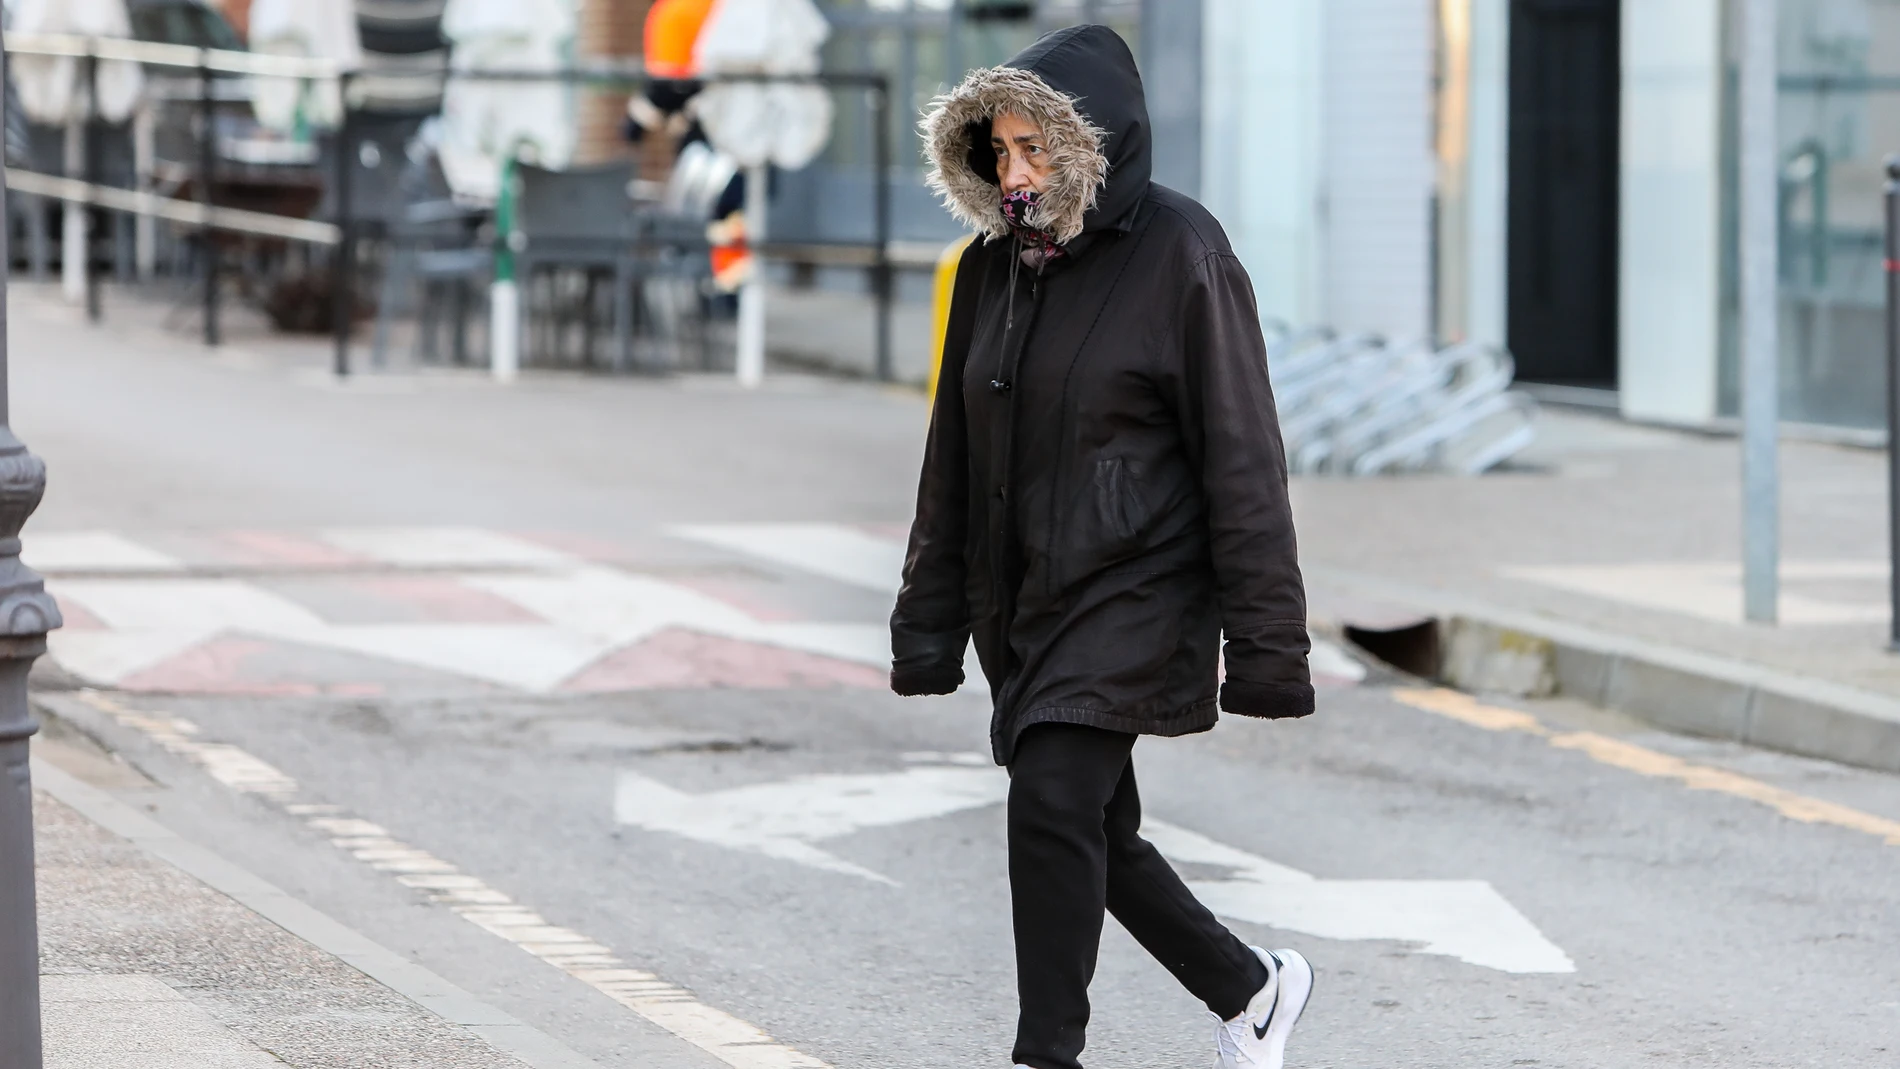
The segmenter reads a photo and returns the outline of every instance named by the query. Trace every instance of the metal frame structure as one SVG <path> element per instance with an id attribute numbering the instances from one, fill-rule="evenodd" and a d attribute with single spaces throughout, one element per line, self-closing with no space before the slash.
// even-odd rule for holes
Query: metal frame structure
<path id="1" fill-rule="evenodd" d="M 358 145 L 351 111 L 346 110 L 334 157 L 337 222 L 327 223 L 214 206 L 209 197 L 217 166 L 212 119 L 213 74 L 230 73 L 336 81 L 345 100 L 356 74 L 327 61 L 73 35 L 24 35 L 4 45 L 9 53 L 76 57 L 84 60 L 89 79 L 102 59 L 126 61 L 198 73 L 201 136 L 197 203 L 109 187 L 90 181 L 31 172 L 8 173 L 7 184 L 23 192 L 114 210 L 196 224 L 204 231 L 204 343 L 215 346 L 220 340 L 218 313 L 219 265 L 210 233 L 217 230 L 277 237 L 337 248 L 333 314 L 334 370 L 340 376 L 350 375 L 356 260 L 365 221 L 356 217 L 351 198 L 351 161 Z M 874 230 L 868 258 L 876 304 L 876 366 L 879 379 L 893 379 L 892 303 L 895 299 L 891 186 L 893 150 L 890 77 L 880 72 L 822 72 L 810 75 L 731 75 L 709 81 L 813 84 L 858 90 L 869 96 L 874 134 Z M 564 84 L 638 88 L 650 80 L 643 68 L 628 64 L 600 63 L 556 71 L 491 69 L 418 72 L 417 76 L 483 82 L 560 82 Z M 88 266 L 87 304 L 97 319 L 101 303 L 97 280 Z"/>

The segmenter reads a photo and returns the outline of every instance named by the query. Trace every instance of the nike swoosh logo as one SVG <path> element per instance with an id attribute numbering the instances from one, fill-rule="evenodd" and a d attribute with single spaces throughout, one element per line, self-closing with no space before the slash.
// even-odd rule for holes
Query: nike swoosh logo
<path id="1" fill-rule="evenodd" d="M 1263 1022 L 1253 1027 L 1254 1033 L 1257 1041 L 1263 1041 L 1268 1033 L 1278 1005 L 1278 993 L 1277 988 L 1275 998 Z M 1278 978 L 1282 963 L 1276 954 L 1269 951 L 1268 956 L 1274 963 L 1276 980 Z"/>

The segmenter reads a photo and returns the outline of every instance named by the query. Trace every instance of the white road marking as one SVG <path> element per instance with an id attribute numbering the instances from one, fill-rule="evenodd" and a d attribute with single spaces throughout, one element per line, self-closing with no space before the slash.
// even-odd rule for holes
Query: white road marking
<path id="1" fill-rule="evenodd" d="M 295 602 L 248 581 L 232 579 L 95 579 L 54 582 L 54 593 L 96 614 L 107 628 L 54 631 L 50 649 L 61 665 L 90 683 L 112 685 L 221 633 L 231 632 L 373 656 L 532 692 L 549 691 L 608 653 L 673 628 L 811 653 L 882 668 L 889 664 L 887 628 L 882 624 L 759 621 L 726 603 L 686 587 L 605 567 L 563 565 L 561 571 L 522 575 L 466 575 L 457 581 L 509 601 L 550 622 L 519 624 L 446 623 L 332 624 Z"/>
<path id="2" fill-rule="evenodd" d="M 418 527 L 410 528 L 366 528 L 332 529 L 321 532 L 322 539 L 341 549 L 385 564 L 414 567 L 558 567 L 574 564 L 576 559 L 559 551 L 495 531 L 463 527 Z"/>
<path id="3" fill-rule="evenodd" d="M 173 628 L 153 630 L 77 630 L 63 628 L 49 633 L 48 640 L 50 655 L 59 665 L 87 682 L 111 684 L 170 659 L 215 636 L 218 629 Z M 64 593 L 57 584 L 49 584 L 56 594 Z"/>
<path id="4" fill-rule="evenodd" d="M 297 800 L 297 782 L 233 745 L 198 741 L 199 727 L 184 718 L 136 710 L 104 694 L 83 690 L 80 699 L 200 765 L 230 787 L 264 796 L 367 866 L 386 873 L 473 924 L 594 988 L 614 1001 L 736 1069 L 831 1069 L 826 1063 L 779 1042 L 755 1026 L 698 1000 L 692 993 L 645 970 L 630 968 L 614 951 L 569 928 L 559 926 L 449 862 L 399 840 L 382 826 L 353 816 L 335 804 Z M 252 769 L 252 777 L 231 770 Z M 267 768 L 272 776 L 254 773 Z"/>
<path id="5" fill-rule="evenodd" d="M 1485 880 L 1325 880 L 1152 818 L 1144 823 L 1143 832 L 1170 860 L 1232 869 L 1230 876 L 1189 884 L 1210 910 L 1229 918 L 1338 940 L 1390 940 L 1420 944 L 1419 953 L 1452 956 L 1470 964 L 1511 973 L 1566 973 L 1576 970 L 1571 960 Z M 910 757 L 954 761 L 952 767 L 921 767 L 895 773 L 810 776 L 694 795 L 630 772 L 620 774 L 614 817 L 620 823 L 896 886 L 897 881 L 818 848 L 814 843 L 844 837 L 858 830 L 923 820 L 1000 803 L 1007 798 L 1008 777 L 1001 769 L 968 767 L 962 755 L 918 754 Z"/>
<path id="6" fill-rule="evenodd" d="M 311 631 L 325 627 L 324 621 L 310 609 L 248 581 L 230 579 L 165 578 L 161 579 L 62 580 L 54 584 L 60 596 L 77 600 L 112 630 L 141 631 L 211 631 L 227 629 L 266 633 Z"/>
<path id="7" fill-rule="evenodd" d="M 1324 677 L 1355 683 L 1363 682 L 1367 675 L 1367 668 L 1337 644 L 1309 633 L 1311 648 L 1308 659 L 1310 672 L 1315 676 Z"/>
<path id="8" fill-rule="evenodd" d="M 673 527 L 674 536 L 742 553 L 895 597 L 901 583 L 906 544 L 898 540 L 878 537 L 854 527 L 824 523 L 745 523 Z M 1366 667 L 1337 644 L 1313 634 L 1309 666 L 1315 675 L 1353 683 L 1362 682 L 1367 674 Z M 965 665 L 971 687 L 985 687 L 973 648 L 966 655 Z M 888 661 L 888 634 L 878 639 L 884 660 Z"/>
<path id="9" fill-rule="evenodd" d="M 1190 881 L 1189 887 L 1206 906 L 1220 916 L 1336 940 L 1390 940 L 1420 943 L 1419 953 L 1451 956 L 1467 963 L 1509 973 L 1574 973 L 1573 961 L 1485 880 L 1325 880 L 1220 843 L 1178 826 L 1152 820 L 1144 822 L 1144 835 L 1174 863 L 1198 863 L 1231 868 L 1234 874 L 1224 879 Z"/>
<path id="10" fill-rule="evenodd" d="M 812 844 L 863 829 L 928 819 L 1001 802 L 1007 796 L 1008 780 L 993 768 L 921 767 L 895 773 L 864 775 L 815 775 L 704 794 L 689 794 L 628 771 L 619 775 L 614 812 L 618 822 L 893 885 L 896 881 L 824 851 Z"/>
<path id="11" fill-rule="evenodd" d="M 22 559 L 31 567 L 41 572 L 76 571 L 110 572 L 125 571 L 175 571 L 184 569 L 182 561 L 109 531 L 36 532 L 23 539 Z"/>
<path id="12" fill-rule="evenodd" d="M 901 582 L 905 546 L 896 540 L 880 538 L 850 526 L 822 523 L 759 523 L 679 526 L 671 531 L 677 536 L 760 558 L 853 585 L 895 596 Z"/>

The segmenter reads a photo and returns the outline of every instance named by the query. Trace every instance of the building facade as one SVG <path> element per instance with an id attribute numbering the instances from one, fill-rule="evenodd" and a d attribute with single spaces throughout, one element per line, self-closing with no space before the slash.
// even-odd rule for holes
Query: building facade
<path id="1" fill-rule="evenodd" d="M 898 234 L 914 240 L 953 236 L 923 187 L 915 114 L 968 68 L 998 62 L 1050 28 L 1087 20 L 1113 24 L 1135 47 L 1149 89 L 1159 180 L 1200 197 L 1222 221 L 1254 278 L 1264 316 L 1404 338 L 1470 339 L 1510 347 L 1523 380 L 1648 421 L 1717 426 L 1736 412 L 1735 0 L 828 0 L 834 68 L 886 70 L 897 84 Z M 1892 0 L 1780 0 L 1780 91 L 1783 412 L 1789 420 L 1861 429 L 1884 424 L 1882 158 L 1900 149 L 1900 4 Z M 824 164 L 788 181 L 780 219 L 818 236 L 868 237 L 869 124 L 863 101 L 840 94 L 836 139 Z"/>

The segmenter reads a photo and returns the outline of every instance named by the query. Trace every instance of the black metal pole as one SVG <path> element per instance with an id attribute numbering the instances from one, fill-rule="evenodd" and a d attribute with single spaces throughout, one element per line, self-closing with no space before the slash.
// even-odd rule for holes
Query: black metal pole
<path id="1" fill-rule="evenodd" d="M 8 272 L 0 271 L 0 602 L 7 610 L 0 618 L 0 1065 L 10 1069 L 42 1069 L 38 942 L 29 740 L 38 728 L 27 697 L 27 676 L 33 660 L 45 650 L 46 632 L 61 625 L 58 610 L 39 577 L 20 560 L 19 532 L 40 501 L 44 488 L 45 467 L 10 431 L 6 368 L 7 343 L 5 287 Z M 0 227 L 0 266 L 8 263 L 7 228 Z M 4 181 L 0 181 L 0 219 L 6 218 Z M 4 51 L 0 45 L 0 83 L 6 83 Z"/>
<path id="2" fill-rule="evenodd" d="M 98 79 L 98 59 L 89 49 L 82 61 L 86 88 L 81 144 L 82 158 L 82 178 L 89 185 L 99 185 L 100 167 L 99 109 L 97 105 Z M 105 231 L 102 209 L 90 203 L 82 210 L 85 301 L 88 319 L 95 323 L 102 320 L 101 282 L 94 255 L 97 236 Z"/>
<path id="3" fill-rule="evenodd" d="M 339 232 L 332 272 L 332 307 L 334 350 L 334 373 L 341 378 L 350 375 L 350 336 L 354 309 L 353 292 L 354 280 L 355 236 L 351 182 L 353 170 L 354 127 L 348 106 L 347 79 L 347 75 L 339 87 L 339 93 L 344 102 L 343 117 L 336 135 L 336 148 L 333 161 L 335 190 L 336 222 Z"/>
<path id="4" fill-rule="evenodd" d="M 892 328 L 894 290 L 890 256 L 891 232 L 892 108 L 889 81 L 881 77 L 871 91 L 875 126 L 874 179 L 876 224 L 873 274 L 876 300 L 876 372 L 878 380 L 888 382 L 894 378 Z"/>
<path id="5" fill-rule="evenodd" d="M 213 188 L 216 165 L 216 137 L 212 71 L 208 62 L 201 57 L 199 67 L 200 158 L 199 165 L 198 200 L 209 210 L 213 203 Z M 219 252 L 213 227 L 208 219 L 200 231 L 203 261 L 203 335 L 206 346 L 218 346 L 221 341 L 219 318 Z"/>
<path id="6" fill-rule="evenodd" d="M 1885 214 L 1886 329 L 1887 411 L 1888 418 L 1890 594 L 1890 649 L 1900 653 L 1900 154 L 1886 160 Z"/>

